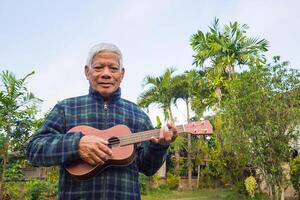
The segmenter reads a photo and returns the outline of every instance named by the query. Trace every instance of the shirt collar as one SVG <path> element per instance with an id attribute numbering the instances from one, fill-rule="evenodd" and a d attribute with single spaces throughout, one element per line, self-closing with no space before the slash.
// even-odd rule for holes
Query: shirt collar
<path id="1" fill-rule="evenodd" d="M 120 87 L 108 98 L 108 102 L 113 102 L 119 100 L 121 97 L 121 89 Z M 104 101 L 104 99 L 102 95 L 91 87 L 89 89 L 89 95 L 96 99 L 103 101 Z"/>

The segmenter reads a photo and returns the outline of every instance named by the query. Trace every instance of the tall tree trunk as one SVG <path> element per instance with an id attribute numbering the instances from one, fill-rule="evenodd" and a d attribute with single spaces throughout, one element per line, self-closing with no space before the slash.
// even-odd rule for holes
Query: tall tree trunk
<path id="1" fill-rule="evenodd" d="M 191 134 L 188 134 L 188 152 L 187 156 L 188 172 L 188 188 L 191 189 L 192 189 L 192 166 L 191 153 L 192 155 L 191 146 L 192 146 L 191 143 Z M 189 105 L 189 102 L 187 98 L 185 101 L 186 102 L 187 116 L 187 121 L 189 124 L 190 120 Z"/>
<path id="2" fill-rule="evenodd" d="M 157 173 L 160 177 L 164 178 L 167 177 L 166 174 L 166 160 L 158 171 Z M 168 114 L 164 117 L 167 119 L 171 120 L 173 123 L 173 116 L 172 114 L 171 107 L 168 107 L 165 111 L 167 112 L 164 112 Z M 179 159 L 176 159 L 176 150 L 175 153 L 175 157 L 176 165 L 178 162 L 178 167 L 179 165 Z M 178 154 L 179 156 L 179 153 Z"/>
<path id="3" fill-rule="evenodd" d="M 175 148 L 175 175 L 179 176 L 180 175 L 179 171 L 180 173 L 180 155 L 179 150 Z M 168 115 L 168 119 L 172 121 L 173 123 L 174 121 L 172 111 L 170 105 L 167 109 Z"/>
<path id="4" fill-rule="evenodd" d="M 4 145 L 3 161 L 2 171 L 0 185 L 0 199 L 3 199 L 4 197 L 4 193 L 3 195 L 4 191 L 5 181 L 5 176 L 8 160 L 8 143 L 6 143 L 5 147 Z"/>
<path id="5" fill-rule="evenodd" d="M 175 170 L 174 171 L 176 176 L 179 176 L 180 174 L 180 156 L 179 151 L 175 149 Z"/>
<path id="6" fill-rule="evenodd" d="M 200 177 L 200 165 L 198 165 L 197 170 L 197 189 L 199 189 Z"/>
<path id="7" fill-rule="evenodd" d="M 285 191 L 284 187 L 280 187 L 280 189 L 281 195 L 280 200 L 284 200 L 285 198 Z"/>

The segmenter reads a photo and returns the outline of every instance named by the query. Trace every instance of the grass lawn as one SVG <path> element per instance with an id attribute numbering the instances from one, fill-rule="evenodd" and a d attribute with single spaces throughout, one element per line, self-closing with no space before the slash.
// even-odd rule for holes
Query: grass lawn
<path id="1" fill-rule="evenodd" d="M 142 195 L 142 200 L 226 200 L 232 199 L 233 195 L 235 194 L 231 191 L 218 189 L 214 190 L 205 189 L 207 190 L 187 191 L 181 191 L 183 192 L 173 191 L 167 192 L 163 191 L 159 192 L 151 193 L 147 195 Z M 239 198 L 240 200 L 243 198 Z"/>

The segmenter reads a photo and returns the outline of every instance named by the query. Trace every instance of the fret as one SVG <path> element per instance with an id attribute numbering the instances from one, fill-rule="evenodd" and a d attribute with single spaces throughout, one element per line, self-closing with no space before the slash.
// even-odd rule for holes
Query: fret
<path id="1" fill-rule="evenodd" d="M 130 135 L 122 136 L 118 139 L 120 139 L 120 146 L 124 146 L 141 142 L 146 141 L 151 139 L 151 137 L 158 138 L 160 134 L 160 129 L 153 129 L 155 130 L 151 130 L 135 133 Z M 180 126 L 176 126 L 178 134 L 184 132 L 184 128 L 181 124 Z"/>

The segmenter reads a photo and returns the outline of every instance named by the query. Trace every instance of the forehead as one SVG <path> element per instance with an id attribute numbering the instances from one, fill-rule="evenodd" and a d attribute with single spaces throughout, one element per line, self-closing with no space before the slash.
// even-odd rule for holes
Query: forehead
<path id="1" fill-rule="evenodd" d="M 94 55 L 93 60 L 92 58 L 92 63 L 102 61 L 118 62 L 119 62 L 119 55 L 113 52 L 106 51 L 102 51 Z"/>

